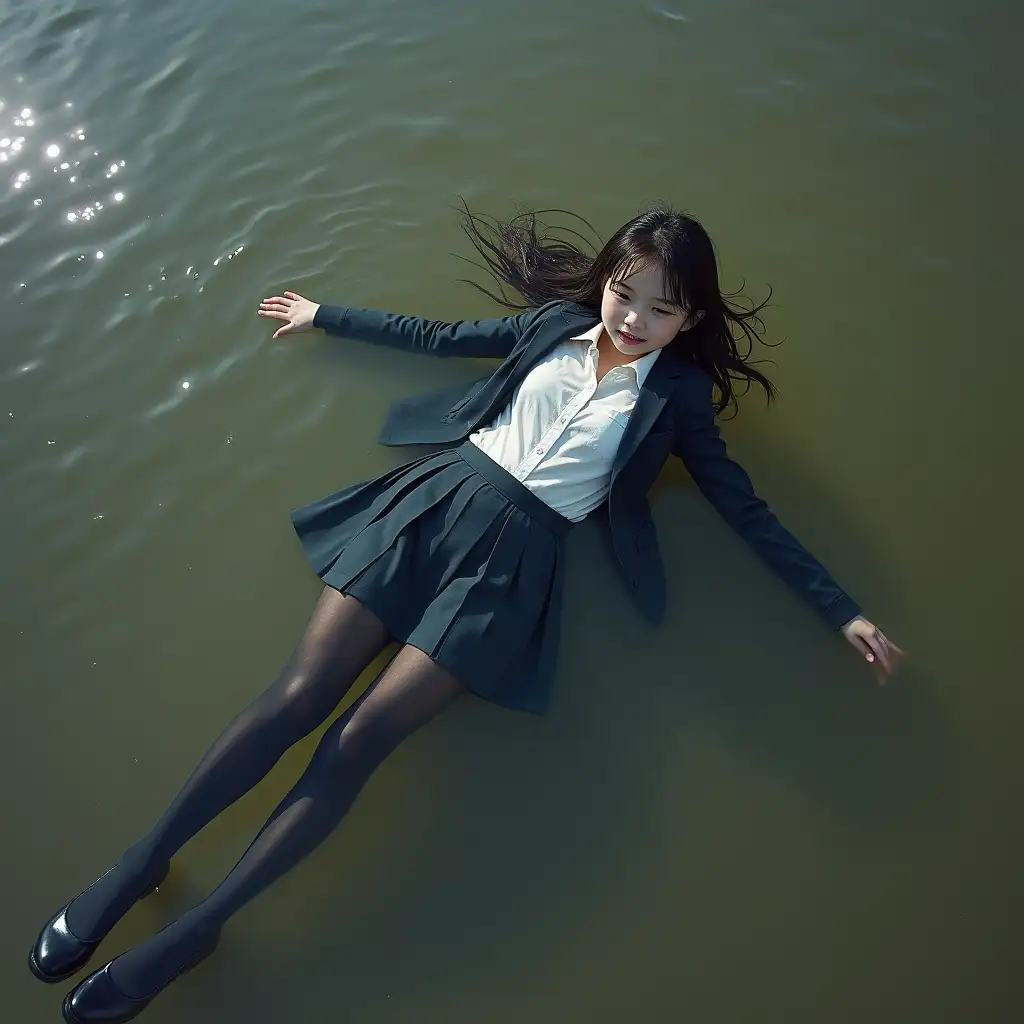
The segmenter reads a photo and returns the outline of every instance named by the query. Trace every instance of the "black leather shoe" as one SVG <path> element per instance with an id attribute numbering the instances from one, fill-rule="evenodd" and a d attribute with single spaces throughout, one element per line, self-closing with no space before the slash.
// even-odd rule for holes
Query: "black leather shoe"
<path id="1" fill-rule="evenodd" d="M 67 1024 L 123 1024 L 134 1019 L 141 1012 L 171 983 L 197 966 L 213 952 L 219 941 L 221 933 L 217 932 L 162 986 L 145 998 L 131 998 L 121 992 L 111 977 L 110 968 L 114 961 L 90 975 L 65 997 L 62 1008 L 63 1015 Z"/>
<path id="2" fill-rule="evenodd" d="M 79 939 L 68 927 L 66 913 L 73 900 L 62 908 L 44 927 L 29 953 L 28 964 L 31 971 L 41 981 L 51 984 L 62 982 L 82 968 L 92 956 L 106 934 L 90 940 Z M 163 870 L 159 878 L 141 895 L 140 899 L 151 895 L 167 876 L 169 864 Z"/>

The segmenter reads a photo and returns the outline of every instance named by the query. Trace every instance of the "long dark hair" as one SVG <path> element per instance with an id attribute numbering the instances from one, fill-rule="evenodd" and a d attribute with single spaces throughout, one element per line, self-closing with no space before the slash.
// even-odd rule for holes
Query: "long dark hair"
<path id="1" fill-rule="evenodd" d="M 593 236 L 595 230 L 581 217 L 563 210 L 525 210 L 507 221 L 472 213 L 463 199 L 461 225 L 484 262 L 483 267 L 499 284 L 498 294 L 472 281 L 467 282 L 509 309 L 529 309 L 554 300 L 570 301 L 600 311 L 604 285 L 610 278 L 623 279 L 645 264 L 655 263 L 663 268 L 668 298 L 693 316 L 704 313 L 695 325 L 683 331 L 669 344 L 679 347 L 711 377 L 716 391 L 716 414 L 735 405 L 737 382 L 743 394 L 754 382 L 763 389 L 769 402 L 775 397 L 775 386 L 749 361 L 756 341 L 763 344 L 764 321 L 759 315 L 769 300 L 745 309 L 733 304 L 738 295 L 721 293 L 715 246 L 698 220 L 661 204 L 645 211 L 618 229 L 599 250 L 576 230 L 563 227 L 552 228 L 539 223 L 540 214 L 563 214 L 586 226 Z M 517 301 L 507 293 L 510 288 L 526 301 Z"/>

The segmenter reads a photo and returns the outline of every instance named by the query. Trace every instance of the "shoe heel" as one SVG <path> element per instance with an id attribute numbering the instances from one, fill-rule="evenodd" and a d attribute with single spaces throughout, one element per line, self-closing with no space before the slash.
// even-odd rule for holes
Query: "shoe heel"
<path id="1" fill-rule="evenodd" d="M 139 899 L 145 899 L 152 895 L 168 876 L 170 868 L 170 863 L 168 862 L 157 880 L 152 883 L 148 888 L 141 893 Z"/>

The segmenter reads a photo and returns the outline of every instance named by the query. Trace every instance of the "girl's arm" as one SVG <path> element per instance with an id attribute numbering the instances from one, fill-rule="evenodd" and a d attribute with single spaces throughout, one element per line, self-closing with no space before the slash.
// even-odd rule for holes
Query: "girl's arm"
<path id="1" fill-rule="evenodd" d="M 327 332 L 406 350 L 442 356 L 483 357 L 505 358 L 509 355 L 539 311 L 535 309 L 512 316 L 484 320 L 447 323 L 374 310 L 316 304 L 292 292 L 286 292 L 281 296 L 268 297 L 260 304 L 259 316 L 286 321 L 275 333 L 274 338 L 320 328 Z"/>
<path id="2" fill-rule="evenodd" d="M 881 674 L 890 672 L 902 651 L 888 640 L 875 626 L 863 617 L 857 603 L 839 587 L 824 567 L 780 523 L 766 503 L 758 497 L 747 474 L 728 454 L 716 423 L 709 379 L 704 394 L 677 407 L 677 427 L 673 451 L 682 461 L 704 495 L 729 524 L 782 579 L 820 611 L 832 627 L 841 630 L 846 638 Z"/>

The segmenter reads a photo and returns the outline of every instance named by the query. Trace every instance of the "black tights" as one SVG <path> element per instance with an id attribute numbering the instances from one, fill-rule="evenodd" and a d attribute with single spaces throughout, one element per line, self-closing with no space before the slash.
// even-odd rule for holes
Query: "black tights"
<path id="1" fill-rule="evenodd" d="M 404 645 L 362 696 L 325 732 L 305 772 L 272 814 L 228 876 L 205 900 L 146 942 L 117 958 L 110 970 L 113 979 L 125 995 L 142 998 L 164 984 L 231 915 L 310 852 L 335 828 L 374 769 L 408 736 L 448 704 L 463 688 L 453 675 L 416 648 Z M 68 927 L 82 939 L 104 934 L 124 914 L 172 856 L 207 823 L 261 780 L 289 747 L 323 723 L 365 667 L 388 644 L 388 633 L 378 618 L 356 601 L 328 588 L 323 593 L 299 645 L 277 680 L 248 706 L 218 737 L 153 829 L 124 853 L 118 864 L 78 897 L 68 910 Z"/>

